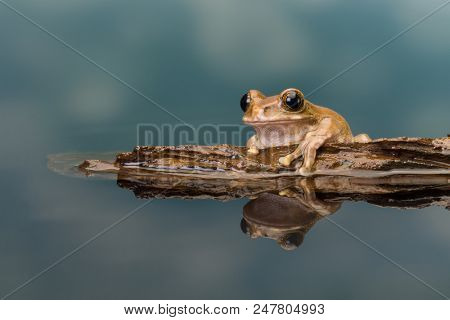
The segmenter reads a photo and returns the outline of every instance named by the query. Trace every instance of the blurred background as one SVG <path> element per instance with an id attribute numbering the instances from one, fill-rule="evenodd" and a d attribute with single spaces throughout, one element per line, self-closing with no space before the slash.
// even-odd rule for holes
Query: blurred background
<path id="1" fill-rule="evenodd" d="M 249 88 L 259 89 L 269 96 L 289 87 L 297 87 L 307 94 L 384 42 L 430 12 L 445 1 L 440 0 L 360 1 L 313 0 L 251 1 L 221 0 L 157 1 L 38 1 L 8 0 L 11 6 L 189 124 L 240 124 L 242 115 L 238 100 Z M 57 175 L 47 169 L 47 154 L 70 152 L 100 152 L 132 149 L 136 143 L 136 125 L 140 123 L 175 124 L 180 122 L 72 51 L 9 8 L 0 1 L 0 195 L 0 295 L 4 295 L 142 203 L 128 191 L 117 188 L 113 181 L 78 179 Z M 138 214 L 15 294 L 10 298 L 61 299 L 233 298 L 300 299 L 332 298 L 337 299 L 441 298 L 431 290 L 368 249 L 326 221 L 319 222 L 308 234 L 303 245 L 295 252 L 284 252 L 271 240 L 250 240 L 238 228 L 246 199 L 223 203 L 211 201 L 156 200 Z M 438 137 L 450 134 L 450 38 L 450 5 L 446 7 L 338 79 L 308 97 L 314 103 L 331 107 L 348 119 L 354 133 L 366 132 L 372 137 L 415 136 Z M 439 208 L 403 211 L 379 208 L 361 203 L 347 203 L 333 217 L 341 224 L 440 291 L 450 295 L 450 220 L 449 211 Z"/>

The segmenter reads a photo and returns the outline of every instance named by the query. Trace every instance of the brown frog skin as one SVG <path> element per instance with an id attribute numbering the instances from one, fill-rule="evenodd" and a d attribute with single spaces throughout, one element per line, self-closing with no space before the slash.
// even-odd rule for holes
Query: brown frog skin
<path id="1" fill-rule="evenodd" d="M 241 98 L 241 107 L 244 111 L 243 122 L 253 127 L 257 133 L 247 141 L 247 154 L 256 155 L 260 150 L 280 146 L 298 144 L 297 148 L 291 153 L 279 159 L 279 163 L 287 167 L 296 159 L 303 155 L 303 164 L 297 171 L 302 175 L 311 175 L 318 148 L 325 144 L 333 142 L 342 143 L 359 142 L 363 143 L 371 140 L 367 134 L 353 136 L 350 127 L 343 117 L 331 109 L 316 105 L 305 99 L 303 94 L 299 89 L 289 88 L 276 95 L 268 97 L 258 90 L 251 90 Z"/>

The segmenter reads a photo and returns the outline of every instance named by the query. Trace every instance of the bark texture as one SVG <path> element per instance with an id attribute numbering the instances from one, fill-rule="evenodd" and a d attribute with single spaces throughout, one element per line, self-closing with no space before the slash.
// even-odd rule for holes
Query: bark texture
<path id="1" fill-rule="evenodd" d="M 259 173 L 274 174 L 295 173 L 297 167 L 301 165 L 302 159 L 295 160 L 289 167 L 284 167 L 278 163 L 278 158 L 292 152 L 296 146 L 280 147 L 263 150 L 256 156 L 246 154 L 246 148 L 228 145 L 203 146 L 189 145 L 180 146 L 138 146 L 131 152 L 118 154 L 116 162 L 118 166 L 125 166 L 135 164 L 142 168 L 149 168 L 165 170 L 185 171 L 189 170 L 200 173 L 215 172 L 233 172 L 251 174 Z M 333 174 L 329 171 L 367 170 L 374 171 L 432 169 L 441 169 L 450 170 L 450 137 L 433 139 L 427 138 L 407 138 L 379 139 L 368 143 L 330 144 L 319 149 L 314 168 L 317 174 Z"/>

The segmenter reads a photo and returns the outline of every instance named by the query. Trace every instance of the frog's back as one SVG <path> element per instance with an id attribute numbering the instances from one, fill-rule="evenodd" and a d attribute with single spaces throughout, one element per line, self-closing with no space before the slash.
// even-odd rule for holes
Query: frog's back
<path id="1" fill-rule="evenodd" d="M 328 142 L 350 142 L 352 139 L 352 132 L 350 127 L 345 118 L 338 113 L 331 109 L 323 106 L 312 105 L 311 107 L 315 109 L 318 114 L 320 114 L 322 119 L 327 118 L 331 119 L 336 130 L 335 134 L 333 136 Z"/>

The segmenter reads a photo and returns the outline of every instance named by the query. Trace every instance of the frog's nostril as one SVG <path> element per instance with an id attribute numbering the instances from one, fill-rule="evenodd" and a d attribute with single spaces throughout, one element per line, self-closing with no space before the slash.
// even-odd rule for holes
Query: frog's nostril
<path id="1" fill-rule="evenodd" d="M 265 106 L 263 110 L 263 114 L 266 115 L 270 114 L 271 111 L 275 109 L 273 108 L 277 106 L 275 105 L 268 105 L 266 106 Z"/>

